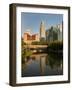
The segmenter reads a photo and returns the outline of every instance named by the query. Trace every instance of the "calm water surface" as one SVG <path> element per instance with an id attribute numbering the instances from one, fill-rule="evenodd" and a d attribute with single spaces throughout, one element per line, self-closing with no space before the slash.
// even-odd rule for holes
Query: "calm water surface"
<path id="1" fill-rule="evenodd" d="M 53 54 L 42 53 L 40 54 L 33 54 L 29 57 L 23 59 L 22 62 L 22 77 L 37 76 L 48 76 L 51 75 L 49 76 L 54 75 L 62 75 L 63 73 L 63 60 L 61 55 Z"/>

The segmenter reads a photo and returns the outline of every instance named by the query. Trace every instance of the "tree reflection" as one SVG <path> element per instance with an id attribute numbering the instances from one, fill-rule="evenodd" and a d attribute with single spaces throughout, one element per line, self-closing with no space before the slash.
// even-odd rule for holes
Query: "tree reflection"
<path id="1" fill-rule="evenodd" d="M 59 53 L 53 54 L 55 53 L 49 53 L 47 57 L 46 58 L 46 65 L 49 65 L 51 69 L 58 68 L 56 69 L 61 68 L 62 68 L 63 62 L 63 56 L 58 54 Z"/>
<path id="2" fill-rule="evenodd" d="M 46 54 L 48 53 L 42 53 L 44 54 L 41 53 L 39 54 L 34 54 L 29 57 L 26 57 L 22 59 L 22 70 L 23 74 L 22 72 L 23 76 L 24 74 L 27 76 L 32 76 L 32 73 L 34 73 L 34 76 L 38 76 L 51 75 L 57 75 L 55 74 L 59 75 L 63 73 L 63 56 L 61 54 L 57 53 L 53 54 L 55 53 L 50 53 Z M 27 72 L 29 72 L 29 74 L 26 75 L 26 71 Z M 32 69 L 29 68 L 33 67 L 32 68 Z M 27 71 L 28 70 L 30 71 Z"/>

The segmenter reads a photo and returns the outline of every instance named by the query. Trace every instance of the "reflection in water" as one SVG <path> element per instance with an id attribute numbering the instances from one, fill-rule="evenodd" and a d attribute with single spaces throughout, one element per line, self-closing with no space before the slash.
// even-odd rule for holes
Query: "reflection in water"
<path id="1" fill-rule="evenodd" d="M 45 69 L 45 65 L 46 67 L 45 61 L 46 57 L 42 56 L 40 58 L 40 65 L 41 75 L 44 75 Z"/>
<path id="2" fill-rule="evenodd" d="M 63 73 L 63 60 L 62 55 L 52 54 L 43 53 L 41 54 L 33 54 L 29 57 L 23 59 L 22 62 L 22 77 L 35 76 L 41 76 L 56 75 L 62 75 Z"/>

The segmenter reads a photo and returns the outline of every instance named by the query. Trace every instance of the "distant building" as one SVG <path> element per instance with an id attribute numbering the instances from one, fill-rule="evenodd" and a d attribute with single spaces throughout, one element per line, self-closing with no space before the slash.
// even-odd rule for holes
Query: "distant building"
<path id="1" fill-rule="evenodd" d="M 26 44 L 30 44 L 35 41 L 39 41 L 39 34 L 33 34 L 33 35 L 29 32 L 25 32 L 23 35 L 23 40 Z"/>
<path id="2" fill-rule="evenodd" d="M 46 40 L 48 42 L 52 42 L 56 40 L 58 41 L 62 41 L 63 39 L 63 21 L 61 24 L 55 25 L 50 27 L 49 29 L 45 30 L 45 26 L 44 22 L 41 22 L 40 27 L 40 33 L 38 34 L 32 34 L 30 29 L 29 29 L 23 34 L 23 38 L 22 36 L 24 42 L 28 44 L 30 44 L 35 41 L 41 41 Z"/>
<path id="3" fill-rule="evenodd" d="M 40 27 L 40 40 L 43 39 L 45 39 L 46 35 L 45 37 L 45 27 L 44 22 L 41 22 Z"/>
<path id="4" fill-rule="evenodd" d="M 54 27 L 50 27 L 52 28 L 46 30 L 46 41 L 50 42 L 54 42 L 52 41 L 57 40 L 57 34 L 54 30 Z"/>
<path id="5" fill-rule="evenodd" d="M 53 26 L 50 28 L 46 30 L 46 41 L 51 42 L 56 40 L 61 41 L 63 40 L 63 21 L 62 23 L 57 25 Z"/>
<path id="6" fill-rule="evenodd" d="M 63 40 L 63 22 L 56 27 L 59 29 L 58 34 L 58 40 L 61 41 Z"/>

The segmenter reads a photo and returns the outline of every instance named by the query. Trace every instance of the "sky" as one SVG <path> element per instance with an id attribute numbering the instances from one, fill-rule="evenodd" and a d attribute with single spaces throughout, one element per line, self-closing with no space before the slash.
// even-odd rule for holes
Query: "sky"
<path id="1" fill-rule="evenodd" d="M 40 29 L 40 25 L 41 21 L 43 21 L 45 25 L 45 30 L 49 28 L 51 26 L 56 25 L 62 23 L 63 17 L 63 15 L 61 14 L 52 14 L 48 13 L 50 14 L 38 13 L 31 13 L 21 12 L 21 35 L 23 35 L 23 33 L 27 31 L 29 29 L 31 29 L 32 34 L 34 34 L 39 33 Z"/>

